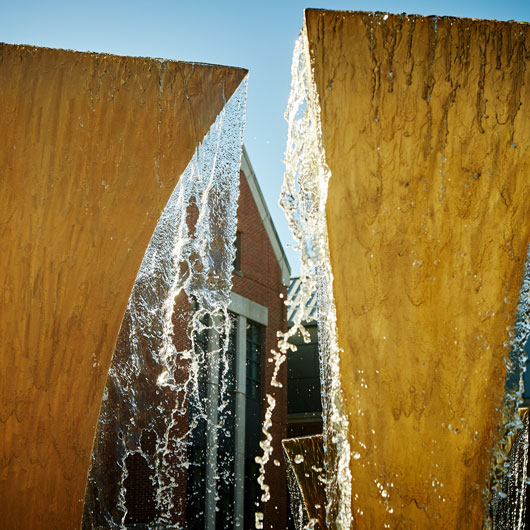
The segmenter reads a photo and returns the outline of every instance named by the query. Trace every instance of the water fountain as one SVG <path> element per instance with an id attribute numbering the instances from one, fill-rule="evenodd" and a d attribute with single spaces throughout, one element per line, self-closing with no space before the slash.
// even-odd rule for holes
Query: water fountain
<path id="1" fill-rule="evenodd" d="M 293 88 L 287 112 L 290 130 L 282 201 L 303 252 L 302 279 L 306 299 L 318 290 L 325 430 L 321 439 L 284 443 L 311 517 L 302 524 L 332 528 L 476 528 L 520 525 L 528 433 L 526 413 L 517 416 L 524 341 L 528 331 L 527 272 L 529 193 L 525 147 L 530 144 L 530 129 L 525 114 L 529 85 L 526 49 L 529 25 L 431 17 L 308 10 L 293 62 Z M 127 518 L 127 482 L 135 471 L 151 474 L 153 526 L 182 528 L 182 476 L 191 464 L 186 444 L 198 431 L 214 450 L 207 457 L 206 484 L 216 483 L 217 473 L 232 473 L 218 456 L 232 404 L 222 398 L 231 384 L 228 306 L 245 86 L 238 88 L 246 72 L 231 68 L 2 45 L 0 123 L 9 141 L 3 143 L 0 240 L 5 264 L 0 330 L 3 395 L 1 414 L 3 522 L 11 528 L 66 528 L 79 526 L 84 508 L 84 528 L 122 528 Z M 268 395 L 261 468 L 270 458 L 269 428 L 275 399 Z M 205 502 L 205 520 L 215 520 L 215 490 Z M 288 350 L 288 333 L 273 356 L 279 366 Z M 86 497 L 85 486 L 96 425 L 97 429 Z M 302 312 L 291 333 L 301 330 Z M 263 500 L 269 487 L 262 475 Z"/>
<path id="2" fill-rule="evenodd" d="M 530 211 L 527 149 L 530 133 L 525 109 L 530 100 L 526 47 L 530 26 L 523 24 L 434 17 L 308 10 L 294 56 L 292 90 L 287 113 L 290 132 L 286 155 L 287 173 L 281 198 L 304 256 L 302 274 L 308 296 L 319 289 L 324 421 L 323 446 L 328 528 L 479 528 L 490 523 L 490 502 L 500 491 L 507 449 L 523 425 L 516 413 L 521 394 L 521 369 L 525 359 L 522 349 L 528 330 L 527 277 L 525 270 L 530 233 L 527 221 Z M 525 459 L 519 461 L 524 485 Z"/>
<path id="3" fill-rule="evenodd" d="M 246 91 L 246 84 L 241 84 L 227 103 L 194 155 L 165 208 L 142 262 L 125 315 L 110 369 L 97 431 L 86 497 L 83 528 L 124 528 L 130 508 L 126 503 L 128 477 L 136 459 L 145 462 L 146 472 L 150 475 L 154 494 L 151 524 L 165 528 L 185 528 L 192 524 L 186 517 L 186 504 L 199 494 L 204 484 L 196 484 L 196 491 L 186 494 L 186 484 L 190 485 L 191 445 L 197 436 L 209 437 L 207 445 L 213 452 L 204 456 L 213 475 L 202 479 L 214 495 L 206 495 L 205 526 L 213 525 L 216 517 L 216 482 L 222 479 L 226 487 L 233 487 L 232 454 L 216 450 L 224 445 L 222 438 L 231 435 L 228 426 L 233 420 L 228 388 L 234 384 L 233 363 L 228 350 L 231 324 L 227 311 L 230 299 L 239 178 Z"/>

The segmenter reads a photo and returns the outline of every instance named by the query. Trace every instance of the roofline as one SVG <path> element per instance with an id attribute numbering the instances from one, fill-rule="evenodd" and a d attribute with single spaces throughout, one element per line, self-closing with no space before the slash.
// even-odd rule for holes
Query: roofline
<path id="1" fill-rule="evenodd" d="M 246 178 L 254 201 L 257 207 L 262 222 L 264 226 L 280 268 L 282 277 L 282 283 L 288 287 L 290 283 L 291 268 L 275 227 L 251 163 L 245 146 L 243 144 L 241 163 L 241 170 L 244 174 Z"/>

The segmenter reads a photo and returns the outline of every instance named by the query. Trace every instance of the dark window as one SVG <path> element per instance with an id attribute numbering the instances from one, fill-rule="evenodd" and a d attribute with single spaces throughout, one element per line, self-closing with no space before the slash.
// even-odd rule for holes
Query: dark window
<path id="1" fill-rule="evenodd" d="M 244 522 L 244 529 L 250 529 L 255 527 L 255 513 L 262 510 L 260 499 L 261 490 L 257 481 L 259 474 L 259 467 L 253 458 L 245 458 L 245 499 Z"/>
<path id="2" fill-rule="evenodd" d="M 297 346 L 297 352 L 289 352 L 288 363 L 288 413 L 301 413 L 318 412 L 322 411 L 318 350 L 317 344 L 303 344 Z"/>
<path id="3" fill-rule="evenodd" d="M 189 426 L 192 430 L 191 437 L 191 444 L 197 446 L 204 446 L 206 443 L 206 409 L 205 405 L 208 393 L 208 369 L 209 331 L 208 329 L 210 321 L 209 317 L 206 313 L 200 320 L 201 324 L 205 327 L 194 333 L 194 350 L 196 359 L 199 364 L 199 368 L 197 376 L 197 393 L 191 384 L 189 388 L 190 393 L 189 398 L 188 418 Z"/>
<path id="4" fill-rule="evenodd" d="M 247 358 L 246 363 L 247 372 L 246 377 L 246 414 L 245 445 L 246 457 L 251 460 L 260 454 L 260 449 L 259 444 L 261 437 L 261 377 L 262 345 L 262 327 L 250 321 L 247 321 L 246 346 L 246 354 Z M 246 468 L 246 475 L 248 475 L 248 469 Z"/>
<path id="5" fill-rule="evenodd" d="M 237 320 L 233 315 L 226 360 L 220 363 L 219 370 L 218 436 L 216 528 L 231 528 L 233 524 L 234 494 L 234 437 L 235 415 L 235 389 L 234 380 L 237 330 Z M 254 526 L 254 514 L 258 509 L 256 504 L 259 500 L 260 491 L 257 479 L 258 467 L 254 459 L 260 452 L 259 443 L 261 436 L 261 394 L 262 328 L 257 324 L 247 320 L 246 339 L 246 380 L 245 477 L 245 528 Z M 187 488 L 187 508 L 186 512 L 187 526 L 190 530 L 202 529 L 204 524 L 206 460 L 207 456 L 206 437 L 206 421 L 201 417 L 191 438 L 188 454 L 190 465 L 188 469 Z M 208 375 L 209 331 L 205 329 L 195 335 L 195 352 L 201 360 L 201 370 L 199 376 L 199 399 L 203 403 L 197 403 L 197 397 L 190 396 L 190 424 L 192 415 L 206 412 L 203 407 L 207 397 Z M 206 318 L 201 322 L 207 327 L 210 319 Z M 220 336 L 221 343 L 225 340 Z"/>
<path id="6" fill-rule="evenodd" d="M 189 426 L 192 430 L 188 450 L 188 458 L 189 466 L 187 471 L 186 498 L 186 527 L 190 530 L 202 530 L 204 526 L 205 494 L 206 454 L 206 431 L 205 406 L 207 395 L 207 380 L 208 376 L 207 361 L 209 346 L 209 316 L 205 314 L 199 321 L 204 327 L 194 333 L 194 354 L 199 363 L 198 382 L 198 395 L 190 388 L 188 415 Z M 197 310 L 197 304 L 195 303 L 193 309 Z"/>
<path id="7" fill-rule="evenodd" d="M 195 353 L 199 360 L 200 366 L 198 377 L 199 396 L 190 395 L 189 412 L 190 428 L 195 422 L 195 428 L 191 434 L 188 452 L 189 465 L 187 480 L 187 489 L 186 528 L 192 530 L 204 528 L 206 462 L 207 458 L 206 435 L 206 420 L 204 416 L 207 412 L 206 404 L 208 397 L 208 368 L 211 344 L 209 340 L 211 320 L 206 315 L 200 321 L 205 327 L 194 335 Z M 228 346 L 225 359 L 220 358 L 219 367 L 219 395 L 217 427 L 217 475 L 216 528 L 231 528 L 233 524 L 234 482 L 233 476 L 235 408 L 234 368 L 236 345 L 236 319 L 231 315 L 231 327 Z M 219 339 L 221 347 L 225 342 L 222 335 Z"/>
<path id="8" fill-rule="evenodd" d="M 218 466 L 217 471 L 218 477 L 217 484 L 216 529 L 231 529 L 233 525 L 234 495 L 235 417 L 235 382 L 234 378 L 235 366 L 237 323 L 236 317 L 230 313 L 231 326 L 228 346 L 226 354 L 226 363 L 220 363 L 219 383 L 219 418 L 218 445 Z"/>
<path id="9" fill-rule="evenodd" d="M 216 529 L 231 529 L 233 525 L 234 495 L 234 460 L 233 449 L 229 454 L 219 449 L 218 458 L 218 466 L 217 471 L 218 475 L 217 486 L 216 513 Z"/>
<path id="10" fill-rule="evenodd" d="M 261 397 L 261 362 L 262 340 L 261 327 L 253 322 L 248 321 L 247 328 L 247 374 L 246 391 L 248 398 L 259 401 Z"/>
<path id="11" fill-rule="evenodd" d="M 229 454 L 233 453 L 233 448 L 235 432 L 235 364 L 236 348 L 237 320 L 235 316 L 230 313 L 231 324 L 229 340 L 225 360 L 220 362 L 219 371 L 219 401 L 218 405 L 219 413 L 219 417 L 218 422 L 220 427 L 218 435 L 218 444 L 221 450 Z M 224 341 L 224 337 L 219 340 Z"/>
<path id="12" fill-rule="evenodd" d="M 235 248 L 236 254 L 235 252 L 234 267 L 234 271 L 239 272 L 243 271 L 242 270 L 242 235 L 240 231 L 237 231 L 236 234 L 235 244 Z"/>

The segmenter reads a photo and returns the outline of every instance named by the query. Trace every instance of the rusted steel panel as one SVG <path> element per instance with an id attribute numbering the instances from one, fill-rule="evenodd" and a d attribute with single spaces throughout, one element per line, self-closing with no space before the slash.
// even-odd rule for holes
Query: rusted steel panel
<path id="1" fill-rule="evenodd" d="M 314 78 L 320 102 L 323 147 L 331 175 L 326 211 L 341 357 L 342 388 L 347 406 L 351 444 L 352 504 L 356 528 L 474 528 L 481 528 L 485 511 L 482 496 L 499 427 L 510 332 L 513 328 L 530 234 L 529 158 L 530 132 L 529 26 L 523 23 L 310 10 L 306 12 L 306 27 Z"/>
<path id="2" fill-rule="evenodd" d="M 110 361 L 128 298 L 145 250 L 161 212 L 196 147 L 246 73 L 235 68 L 37 48 L 2 44 L 0 48 L 0 129 L 3 135 L 0 150 L 0 409 L 0 520 L 3 528 L 63 529 L 80 527 L 85 486 L 96 423 Z"/>
<path id="3" fill-rule="evenodd" d="M 325 487 L 325 457 L 322 435 L 285 439 L 281 442 L 300 491 L 308 519 L 313 523 L 315 530 L 323 530 L 327 529 L 326 520 L 326 509 L 327 505 Z"/>

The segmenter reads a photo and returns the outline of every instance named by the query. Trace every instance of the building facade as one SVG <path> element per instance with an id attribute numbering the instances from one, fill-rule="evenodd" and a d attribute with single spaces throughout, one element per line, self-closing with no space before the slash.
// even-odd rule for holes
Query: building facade
<path id="1" fill-rule="evenodd" d="M 245 398 L 240 397 L 240 402 L 245 408 L 244 415 L 240 408 L 235 417 L 246 418 L 245 442 L 240 441 L 240 450 L 245 449 L 244 457 L 247 500 L 242 502 L 245 512 L 243 528 L 253 528 L 255 511 L 262 511 L 264 518 L 264 528 L 286 529 L 287 508 L 287 490 L 285 465 L 281 440 L 287 436 L 287 368 L 284 364 L 277 379 L 283 384 L 282 388 L 270 386 L 274 367 L 269 360 L 271 350 L 275 349 L 278 341 L 277 332 L 286 330 L 287 320 L 285 301 L 290 277 L 290 268 L 245 149 L 242 159 L 240 194 L 238 212 L 238 257 L 233 279 L 232 301 L 230 309 L 237 320 L 237 331 L 240 337 L 238 344 L 246 343 L 246 387 Z M 255 457 L 263 453 L 258 443 L 264 438 L 261 429 L 267 404 L 267 394 L 277 402 L 269 431 L 272 436 L 272 454 L 266 467 L 265 482 L 270 485 L 271 499 L 263 505 L 255 502 L 261 495 L 255 479 L 258 471 Z"/>
<path id="2" fill-rule="evenodd" d="M 183 417 L 179 428 L 183 433 L 195 422 L 185 452 L 189 466 L 186 472 L 175 475 L 174 514 L 171 525 L 189 530 L 249 529 L 255 526 L 256 513 L 263 514 L 263 528 L 283 530 L 287 527 L 288 508 L 286 474 L 281 440 L 287 436 L 287 366 L 283 365 L 277 378 L 282 384 L 282 388 L 270 386 L 274 366 L 269 361 L 270 353 L 277 345 L 277 331 L 286 331 L 287 319 L 285 302 L 290 275 L 290 268 L 245 149 L 242 158 L 235 261 L 229 314 L 232 322 L 226 356 L 215 354 L 225 338 L 213 331 L 209 315 L 204 317 L 205 330 L 193 336 L 195 352 L 206 360 L 198 377 L 198 392 L 189 399 L 187 417 Z M 147 464 L 139 454 L 128 456 L 126 490 L 127 528 L 143 528 L 156 519 L 154 493 Z M 263 438 L 262 428 L 268 395 L 273 397 L 276 404 L 269 431 L 272 436 L 272 454 L 266 467 L 265 482 L 270 485 L 270 499 L 264 504 L 261 500 L 262 491 L 257 481 L 260 468 L 255 459 L 264 453 L 259 444 Z M 175 344 L 179 350 L 190 348 L 186 320 L 194 303 L 184 298 L 176 300 L 179 318 L 174 321 Z M 144 453 L 154 450 L 146 437 Z"/>

